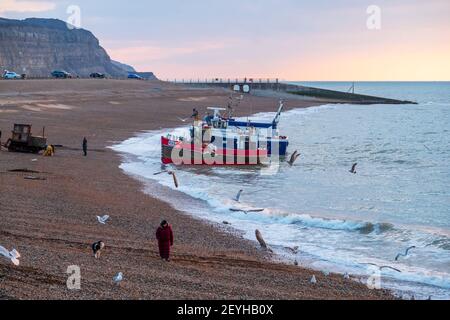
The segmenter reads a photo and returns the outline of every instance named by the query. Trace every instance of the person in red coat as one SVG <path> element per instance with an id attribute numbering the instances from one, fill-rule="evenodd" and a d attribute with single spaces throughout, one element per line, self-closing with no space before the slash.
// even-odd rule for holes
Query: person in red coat
<path id="1" fill-rule="evenodd" d="M 160 256 L 163 260 L 169 261 L 170 255 L 170 247 L 173 246 L 173 233 L 172 228 L 165 219 L 164 221 L 162 221 L 156 232 L 156 237 L 158 241 L 159 250 Z"/>

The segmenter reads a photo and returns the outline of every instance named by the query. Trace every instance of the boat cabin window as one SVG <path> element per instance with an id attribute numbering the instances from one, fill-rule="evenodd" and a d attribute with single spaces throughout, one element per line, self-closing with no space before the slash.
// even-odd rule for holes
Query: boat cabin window
<path id="1" fill-rule="evenodd" d="M 212 124 L 213 128 L 218 129 L 227 129 L 228 125 L 227 121 L 223 121 L 222 119 L 216 119 L 212 121 Z"/>

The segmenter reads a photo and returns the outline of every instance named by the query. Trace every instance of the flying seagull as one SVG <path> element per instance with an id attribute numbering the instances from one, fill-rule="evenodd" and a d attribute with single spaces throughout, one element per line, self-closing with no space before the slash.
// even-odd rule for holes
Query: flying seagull
<path id="1" fill-rule="evenodd" d="M 113 277 L 113 282 L 117 285 L 121 284 L 120 283 L 123 279 L 123 274 L 124 273 L 120 272 L 118 274 Z"/>
<path id="2" fill-rule="evenodd" d="M 432 151 L 427 145 L 423 144 L 425 148 L 429 151 Z"/>
<path id="3" fill-rule="evenodd" d="M 358 164 L 359 163 L 354 163 L 350 171 L 349 172 L 353 174 L 354 174 L 358 173 L 356 171 L 356 167 Z"/>
<path id="4" fill-rule="evenodd" d="M 297 149 L 291 156 L 290 160 L 288 162 L 290 166 L 293 166 L 296 161 L 300 155 L 300 153 L 298 153 Z"/>
<path id="5" fill-rule="evenodd" d="M 230 208 L 230 211 L 235 212 L 244 212 L 246 214 L 251 213 L 262 212 L 266 209 L 261 208 L 259 209 L 249 209 L 245 210 L 247 209 Z"/>
<path id="6" fill-rule="evenodd" d="M 255 231 L 256 240 L 257 239 L 261 247 L 266 250 L 272 253 L 273 253 L 272 249 L 269 248 L 266 243 L 261 233 L 257 228 Z"/>
<path id="7" fill-rule="evenodd" d="M 173 181 L 176 188 L 180 187 L 179 186 L 178 180 L 176 175 L 174 171 L 168 171 L 168 174 L 172 176 L 173 177 Z"/>
<path id="8" fill-rule="evenodd" d="M 297 254 L 299 249 L 299 247 L 297 246 L 293 246 L 295 247 L 290 248 L 292 247 L 285 247 L 286 249 L 290 251 L 294 254 Z"/>
<path id="9" fill-rule="evenodd" d="M 177 117 L 180 121 L 185 122 L 191 118 L 183 118 L 185 119 L 178 117 Z"/>
<path id="10" fill-rule="evenodd" d="M 233 200 L 237 201 L 235 202 L 240 202 L 240 198 L 243 191 L 242 189 L 240 190 L 239 191 L 236 196 Z"/>
<path id="11" fill-rule="evenodd" d="M 109 221 L 110 217 L 109 215 L 105 215 L 101 217 L 99 216 L 97 216 L 97 219 L 99 223 L 105 225 L 108 219 Z"/>
<path id="12" fill-rule="evenodd" d="M 367 265 L 372 265 L 377 267 L 381 270 L 386 269 L 391 269 L 397 272 L 401 273 L 401 270 L 394 268 L 390 266 L 379 266 L 373 263 L 363 263 Z"/>
<path id="13" fill-rule="evenodd" d="M 416 246 L 412 246 L 408 248 L 407 248 L 405 252 L 406 253 L 400 253 L 396 256 L 395 261 L 399 261 L 398 260 L 401 256 L 406 257 L 408 255 L 409 251 L 416 248 Z"/>
<path id="14" fill-rule="evenodd" d="M 13 251 L 8 251 L 8 250 L 1 246 L 0 247 L 0 255 L 1 255 L 10 260 L 15 266 L 19 266 L 20 263 L 18 259 L 21 257 L 21 256 L 17 250 L 15 249 L 11 250 Z"/>
<path id="15" fill-rule="evenodd" d="M 401 273 L 401 270 L 394 268 L 390 266 L 379 266 L 380 270 L 386 269 L 390 269 L 395 271 Z"/>

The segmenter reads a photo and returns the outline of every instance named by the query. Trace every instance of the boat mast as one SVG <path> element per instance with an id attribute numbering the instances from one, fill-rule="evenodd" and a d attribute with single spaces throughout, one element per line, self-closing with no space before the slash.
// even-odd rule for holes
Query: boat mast
<path id="1" fill-rule="evenodd" d="M 273 129 L 277 129 L 277 126 L 279 122 L 281 115 L 282 112 L 284 108 L 284 101 L 280 99 L 279 104 L 279 108 L 277 113 L 273 121 Z"/>

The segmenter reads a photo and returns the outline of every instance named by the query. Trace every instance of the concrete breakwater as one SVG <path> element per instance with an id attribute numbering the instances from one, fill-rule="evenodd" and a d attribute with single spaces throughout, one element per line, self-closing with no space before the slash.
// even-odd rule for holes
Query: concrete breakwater
<path id="1" fill-rule="evenodd" d="M 279 96 L 281 98 L 287 98 L 304 97 L 313 98 L 335 103 L 375 104 L 416 104 L 416 102 L 379 97 L 338 91 L 317 88 L 291 84 L 275 81 L 260 82 L 232 81 L 195 82 L 177 82 L 178 84 L 198 88 L 222 88 L 244 93 L 259 92 L 266 91 L 271 93 L 275 96 Z"/>

